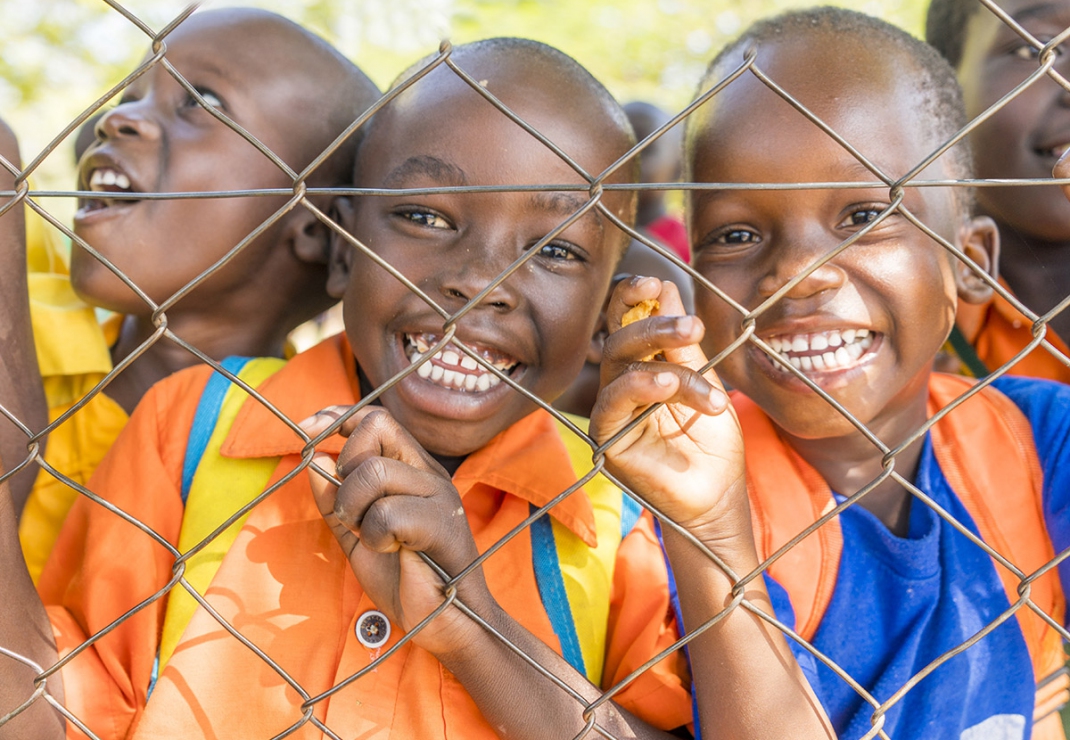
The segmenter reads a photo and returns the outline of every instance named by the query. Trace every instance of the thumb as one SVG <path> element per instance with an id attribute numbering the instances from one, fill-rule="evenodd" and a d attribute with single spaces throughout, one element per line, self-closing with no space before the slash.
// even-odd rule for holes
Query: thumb
<path id="1" fill-rule="evenodd" d="M 335 506 L 338 490 L 338 486 L 329 478 L 311 466 L 308 469 L 311 490 L 319 512 L 339 543 L 348 558 L 359 542 L 357 534 L 344 525 L 335 513 Z M 312 463 L 326 471 L 334 471 L 336 463 L 333 457 L 324 453 L 315 453 L 312 459 Z"/>

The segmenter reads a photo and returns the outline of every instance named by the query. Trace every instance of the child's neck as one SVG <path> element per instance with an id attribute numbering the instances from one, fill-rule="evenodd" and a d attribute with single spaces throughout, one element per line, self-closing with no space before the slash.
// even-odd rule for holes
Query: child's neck
<path id="1" fill-rule="evenodd" d="M 428 452 L 445 470 L 451 478 L 453 477 L 463 462 L 467 459 L 467 455 L 461 456 L 447 456 L 438 454 L 428 450 Z M 358 367 L 357 374 L 359 383 L 360 397 L 363 398 L 371 394 L 374 390 L 374 388 L 362 369 Z M 383 405 L 376 400 L 373 405 L 379 406 Z"/>
<path id="2" fill-rule="evenodd" d="M 1070 294 L 1070 243 L 1048 242 L 1029 238 L 1005 226 L 1000 223 L 1001 252 L 1000 273 L 1015 294 L 1040 315 L 1047 312 Z M 1070 338 L 1070 312 L 1064 311 L 1051 319 L 1051 328 L 1064 340 Z"/>
<path id="3" fill-rule="evenodd" d="M 862 433 L 855 432 L 839 438 L 805 439 L 790 436 L 781 430 L 782 438 L 823 477 L 833 491 L 846 496 L 851 496 L 881 475 L 883 454 Z M 905 537 L 909 530 L 910 510 L 913 495 L 892 477 L 888 477 L 861 499 L 857 504 L 870 511 L 896 536 Z M 876 437 L 895 447 L 891 440 L 901 440 L 923 423 L 926 417 L 924 403 L 920 415 L 916 412 L 898 417 L 893 429 L 870 426 Z M 894 471 L 909 481 L 915 480 L 923 447 L 922 437 L 896 455 Z"/>
<path id="4" fill-rule="evenodd" d="M 178 371 L 200 363 L 200 359 L 180 345 L 162 336 L 141 354 L 109 384 L 105 392 L 129 414 L 152 385 Z M 194 321 L 182 321 L 181 317 L 173 317 L 168 326 L 174 334 L 215 360 L 221 360 L 228 356 L 282 356 L 283 338 L 258 336 L 253 332 L 228 324 L 222 319 L 215 323 L 201 319 Z M 117 364 L 135 352 L 156 330 L 149 317 L 129 315 L 124 318 L 118 339 L 111 349 L 112 362 Z"/>

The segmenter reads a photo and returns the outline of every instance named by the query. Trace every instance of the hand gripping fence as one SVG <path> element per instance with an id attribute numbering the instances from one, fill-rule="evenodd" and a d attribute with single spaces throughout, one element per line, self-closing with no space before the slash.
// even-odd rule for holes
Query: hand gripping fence
<path id="1" fill-rule="evenodd" d="M 101 262 L 149 307 L 156 331 L 80 399 L 42 429 L 33 429 L 3 404 L 0 412 L 26 435 L 26 458 L 8 461 L 4 481 L 25 468 L 39 468 L 150 537 L 175 559 L 171 577 L 154 593 L 51 665 L 41 665 L 0 643 L 0 666 L 22 664 L 37 674 L 31 691 L 0 708 L 0 727 L 38 702 L 46 702 L 89 737 L 99 736 L 49 691 L 53 677 L 71 662 L 84 659 L 96 643 L 151 604 L 166 600 L 173 589 L 183 589 L 233 637 L 280 676 L 302 699 L 302 714 L 278 738 L 302 733 L 310 724 L 329 738 L 344 737 L 317 714 L 317 708 L 346 687 L 380 668 L 442 611 L 455 606 L 526 661 L 546 681 L 576 700 L 587 723 L 575 738 L 618 736 L 597 721 L 595 711 L 618 695 L 637 676 L 718 623 L 736 609 L 745 609 L 773 626 L 841 679 L 872 709 L 870 737 L 888 738 L 884 716 L 911 692 L 926 690 L 922 682 L 949 660 L 985 640 L 997 627 L 1021 613 L 1032 612 L 1068 640 L 1067 627 L 1032 601 L 1032 584 L 1067 558 L 1065 550 L 1035 572 L 1025 572 L 896 469 L 897 457 L 972 396 L 1013 370 L 1017 361 L 1039 348 L 1070 368 L 1070 361 L 1049 338 L 1048 324 L 1070 304 L 1070 295 L 1042 315 L 1037 313 L 911 212 L 903 200 L 909 188 L 965 188 L 1070 185 L 1070 181 L 1027 179 L 1010 181 L 917 179 L 925 168 L 1015 98 L 1046 77 L 1070 91 L 1070 84 L 1056 68 L 1058 47 L 1070 34 L 1070 29 L 1046 42 L 1032 37 L 992 0 L 978 0 L 1039 52 L 1035 72 L 900 178 L 884 171 L 777 83 L 758 63 L 755 49 L 748 50 L 737 66 L 705 88 L 695 100 L 603 172 L 589 172 L 506 105 L 455 61 L 448 41 L 411 76 L 385 94 L 300 173 L 293 170 L 268 147 L 209 103 L 168 60 L 167 38 L 196 8 L 191 6 L 157 32 L 115 0 L 103 0 L 149 38 L 149 53 L 140 65 L 61 130 L 49 145 L 21 168 L 4 159 L 0 163 L 14 177 L 12 189 L 0 192 L 0 216 L 16 208 L 29 208 L 72 242 Z M 326 690 L 313 694 L 238 626 L 221 616 L 185 577 L 189 560 L 293 478 L 314 473 L 340 483 L 336 471 L 313 462 L 313 450 L 353 416 L 421 367 L 416 361 L 373 390 L 313 438 L 248 383 L 169 328 L 168 312 L 292 210 L 302 208 L 416 295 L 441 317 L 441 338 L 424 354 L 427 359 L 451 343 L 486 371 L 547 412 L 590 447 L 594 468 L 500 539 L 454 577 L 421 552 L 442 581 L 443 604 L 368 665 Z M 466 315 L 576 221 L 594 211 L 633 240 L 676 264 L 694 279 L 696 291 L 709 291 L 738 314 L 739 336 L 709 361 L 703 370 L 713 370 L 749 344 L 763 351 L 844 417 L 883 455 L 883 472 L 829 510 L 769 556 L 751 573 L 735 573 L 682 526 L 668 519 L 606 469 L 605 451 L 656 409 L 651 408 L 613 438 L 600 445 L 570 420 L 455 336 Z M 376 113 L 432 71 L 443 66 L 575 171 L 586 184 L 546 183 L 510 186 L 466 185 L 409 190 L 412 195 L 435 193 L 570 192 L 583 194 L 585 202 L 456 311 L 446 307 L 308 199 L 316 194 L 379 197 L 398 193 L 393 189 L 315 188 L 308 185 L 309 177 Z M 756 78 L 846 150 L 888 190 L 889 203 L 870 224 L 824 254 L 755 307 L 744 306 L 664 246 L 624 222 L 602 200 L 609 191 L 653 189 L 692 191 L 741 190 L 793 191 L 872 187 L 872 182 L 815 182 L 618 184 L 609 180 L 656 140 L 739 79 Z M 894 215 L 902 217 L 968 266 L 1031 325 L 1033 340 L 1008 362 L 996 368 L 893 447 L 756 334 L 756 324 L 803 281 Z M 668 649 L 649 658 L 621 683 L 608 688 L 594 701 L 580 694 L 465 604 L 457 587 L 549 511 L 601 473 L 657 518 L 661 527 L 674 529 L 718 564 L 732 581 L 734 597 L 707 623 L 693 626 Z M 240 135 L 292 181 L 291 188 L 210 192 L 110 193 L 109 198 L 137 200 L 192 198 L 286 197 L 284 205 L 174 295 L 159 303 L 43 205 L 51 198 L 92 198 L 92 192 L 32 190 L 28 180 L 69 135 L 133 82 L 155 68 L 162 68 L 214 117 Z M 914 506 L 926 506 L 1016 578 L 1018 596 L 993 623 L 981 625 L 957 647 L 944 653 L 888 694 L 875 695 L 804 636 L 747 600 L 745 588 L 801 543 L 811 537 L 890 478 L 912 493 Z M 46 462 L 40 442 L 70 420 L 157 342 L 169 342 L 185 350 L 241 388 L 304 441 L 300 464 L 235 512 L 198 545 L 182 553 L 171 540 Z"/>

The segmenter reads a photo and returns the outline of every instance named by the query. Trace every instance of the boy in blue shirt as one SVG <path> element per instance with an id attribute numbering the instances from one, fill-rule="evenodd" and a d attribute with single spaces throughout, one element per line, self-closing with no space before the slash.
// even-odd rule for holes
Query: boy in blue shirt
<path id="1" fill-rule="evenodd" d="M 860 183 L 855 187 L 800 186 L 797 190 L 717 189 L 693 191 L 688 200 L 694 268 L 724 293 L 696 288 L 696 310 L 702 326 L 684 334 L 667 314 L 622 329 L 607 341 L 603 392 L 591 420 L 595 439 L 608 441 L 651 402 L 670 401 L 623 438 L 623 446 L 657 429 L 669 450 L 643 456 L 640 447 L 606 453 L 625 480 L 665 478 L 683 492 L 701 488 L 704 481 L 678 459 L 746 460 L 746 479 L 761 557 L 769 558 L 851 496 L 850 505 L 793 545 L 765 569 L 778 617 L 838 668 L 832 669 L 797 642 L 792 645 L 841 738 L 858 738 L 879 726 L 892 738 L 1062 737 L 1056 708 L 1063 660 L 1060 633 L 1031 609 L 1057 624 L 1065 617 L 1062 589 L 1053 569 L 1029 581 L 1029 604 L 1019 604 L 1018 587 L 1066 546 L 1070 396 L 1061 384 L 1002 377 L 935 424 L 930 417 L 972 388 L 968 379 L 933 374 L 933 360 L 954 323 L 956 303 L 986 301 L 997 254 L 997 232 L 991 220 L 972 216 L 967 190 L 944 187 L 898 187 L 899 178 L 948 180 L 970 178 L 969 154 L 961 144 L 927 160 L 966 123 L 953 71 L 931 48 L 881 21 L 845 10 L 828 8 L 794 13 L 759 23 L 713 60 L 706 88 L 744 64 L 753 66 L 696 112 L 687 126 L 688 180 L 710 183 Z M 609 313 L 614 327 L 627 307 L 666 294 L 665 285 L 649 278 L 624 285 Z M 723 351 L 715 370 L 738 392 L 727 415 L 722 394 L 695 371 Z M 1013 564 L 1016 572 L 1005 568 L 937 512 L 946 512 Z M 760 72 L 844 139 L 838 142 L 757 77 Z M 684 510 L 681 525 L 728 515 L 723 507 Z M 659 350 L 686 365 L 635 362 Z"/>

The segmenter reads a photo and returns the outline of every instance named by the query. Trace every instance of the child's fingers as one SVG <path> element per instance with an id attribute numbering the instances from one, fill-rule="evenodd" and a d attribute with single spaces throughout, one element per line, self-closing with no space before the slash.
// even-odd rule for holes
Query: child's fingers
<path id="1" fill-rule="evenodd" d="M 363 537 L 364 519 L 369 509 L 378 501 L 385 497 L 406 496 L 413 498 L 430 498 L 443 493 L 452 494 L 452 484 L 439 474 L 418 469 L 401 461 L 385 457 L 369 457 L 347 474 L 334 499 L 333 514 L 345 526 Z"/>
<path id="2" fill-rule="evenodd" d="M 604 343 L 601 370 L 603 385 L 628 370 L 634 363 L 647 361 L 653 356 L 661 353 L 670 361 L 688 360 L 690 365 L 697 361 L 696 367 L 700 367 L 704 360 L 697 345 L 704 335 L 704 327 L 700 319 L 693 316 L 653 316 L 623 328 L 608 337 Z M 690 347 L 695 348 L 698 354 L 686 351 Z"/>
<path id="3" fill-rule="evenodd" d="M 444 512 L 438 500 L 411 496 L 388 496 L 375 501 L 365 514 L 361 528 L 361 540 L 364 547 L 379 553 L 393 552 L 402 548 L 426 553 L 452 576 L 468 565 L 477 555 L 459 499 L 455 508 Z"/>
<path id="4" fill-rule="evenodd" d="M 347 557 L 350 555 L 359 542 L 358 536 L 348 527 L 343 524 L 334 512 L 336 500 L 339 488 L 331 481 L 310 468 L 308 472 L 310 476 L 310 484 L 315 502 L 320 513 L 338 541 Z M 322 453 L 318 453 L 313 456 L 313 461 L 325 470 L 331 470 L 334 465 L 334 459 L 329 455 Z"/>
<path id="5" fill-rule="evenodd" d="M 711 383 L 695 371 L 668 363 L 649 363 L 644 367 L 622 375 L 603 387 L 598 396 L 591 417 L 590 432 L 596 442 L 602 443 L 622 430 L 645 408 L 656 403 L 677 403 L 691 408 L 703 414 L 717 415 L 725 411 L 728 406 L 728 399 L 722 388 Z"/>
<path id="6" fill-rule="evenodd" d="M 622 320 L 625 314 L 633 307 L 645 301 L 660 301 L 659 297 L 662 291 L 662 282 L 657 278 L 638 276 L 634 276 L 618 283 L 612 293 L 606 311 L 606 320 L 608 329 L 610 333 L 616 332 L 622 328 Z"/>
<path id="7" fill-rule="evenodd" d="M 416 468 L 449 478 L 437 462 L 386 410 L 379 407 L 369 407 L 362 410 L 359 421 L 350 427 L 346 444 L 338 458 L 338 472 L 340 476 L 346 476 L 366 459 L 380 456 L 397 460 Z"/>

